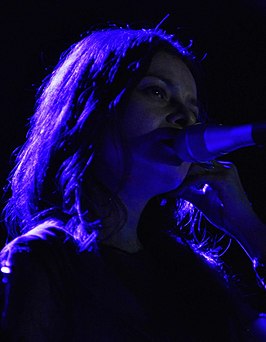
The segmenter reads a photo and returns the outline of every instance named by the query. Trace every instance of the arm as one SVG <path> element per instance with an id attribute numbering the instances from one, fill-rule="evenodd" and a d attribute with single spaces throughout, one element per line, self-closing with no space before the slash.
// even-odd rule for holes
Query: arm
<path id="1" fill-rule="evenodd" d="M 266 263 L 266 226 L 259 218 L 253 209 L 247 197 L 240 180 L 238 174 L 236 167 L 231 163 L 213 161 L 214 168 L 206 168 L 196 164 L 192 166 L 188 175 L 181 187 L 178 190 L 178 195 L 192 203 L 198 208 L 213 225 L 222 230 L 235 239 L 244 250 L 252 262 L 258 260 L 261 264 Z M 202 184 L 209 184 L 205 191 L 201 190 Z"/>
<path id="2" fill-rule="evenodd" d="M 178 195 L 192 203 L 199 209 L 212 224 L 234 238 L 243 249 L 252 263 L 257 277 L 258 285 L 266 291 L 266 226 L 259 218 L 253 209 L 247 197 L 240 180 L 236 169 L 233 164 L 226 162 L 218 162 L 214 161 L 214 167 L 209 169 L 205 169 L 199 165 L 192 165 L 192 166 L 187 178 L 178 190 Z M 246 341 L 262 342 L 266 340 L 266 313 L 260 313 L 258 311 L 248 324 Z M 202 184 L 209 184 L 203 191 Z M 239 310 L 242 311 L 242 304 L 239 303 Z"/>

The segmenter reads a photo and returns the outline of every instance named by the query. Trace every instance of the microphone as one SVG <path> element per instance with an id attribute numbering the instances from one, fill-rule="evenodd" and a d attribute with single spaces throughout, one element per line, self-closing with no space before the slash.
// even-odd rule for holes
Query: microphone
<path id="1" fill-rule="evenodd" d="M 175 139 L 174 148 L 177 153 L 178 157 L 184 161 L 193 162 L 206 162 L 222 156 L 228 153 L 243 147 L 255 145 L 264 145 L 266 142 L 266 122 L 264 123 L 259 123 L 247 124 L 236 126 L 230 126 L 215 124 L 197 124 L 189 126 L 184 129 L 180 130 Z"/>

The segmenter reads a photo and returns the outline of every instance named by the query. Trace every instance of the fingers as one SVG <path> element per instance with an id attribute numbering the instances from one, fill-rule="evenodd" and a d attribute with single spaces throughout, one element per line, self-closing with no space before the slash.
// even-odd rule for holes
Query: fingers
<path id="1" fill-rule="evenodd" d="M 197 192 L 201 191 L 204 194 L 208 188 L 210 186 L 218 191 L 229 184 L 235 182 L 238 177 L 235 166 L 230 162 L 218 161 L 214 160 L 214 161 L 207 163 L 198 163 L 192 164 L 187 175 L 185 179 L 181 185 L 178 189 L 178 192 L 181 196 L 185 190 L 187 193 L 187 188 L 191 188 L 192 190 Z"/>
<path id="2" fill-rule="evenodd" d="M 213 160 L 213 161 L 201 163 L 193 163 L 191 166 L 187 176 L 189 177 L 191 176 L 198 175 L 203 176 L 201 175 L 224 174 L 229 173 L 230 170 L 236 170 L 236 169 L 233 163 L 225 161 L 221 161 Z"/>
<path id="3" fill-rule="evenodd" d="M 231 205 L 248 201 L 236 168 L 234 164 L 230 162 L 218 161 L 214 160 L 211 167 L 200 164 L 193 164 L 190 169 L 185 179 L 181 185 L 177 190 L 177 194 L 182 198 L 189 196 L 192 201 L 194 195 L 209 195 L 211 189 L 223 203 L 229 203 Z"/>

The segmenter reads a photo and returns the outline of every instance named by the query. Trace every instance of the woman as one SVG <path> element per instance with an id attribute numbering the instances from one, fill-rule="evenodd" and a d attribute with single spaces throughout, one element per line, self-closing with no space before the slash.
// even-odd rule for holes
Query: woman
<path id="1" fill-rule="evenodd" d="M 258 261 L 260 268 L 266 257 L 265 244 L 266 238 L 265 227 L 253 211 L 241 185 L 235 168 L 231 163 L 214 161 L 211 165 L 185 163 L 177 156 L 173 146 L 178 131 L 203 120 L 202 110 L 199 104 L 197 84 L 197 62 L 189 48 L 185 48 L 175 37 L 157 28 L 137 30 L 113 27 L 106 29 L 93 31 L 73 46 L 63 55 L 54 71 L 42 86 L 25 144 L 17 155 L 16 165 L 10 176 L 10 196 L 4 212 L 6 225 L 13 240 L 2 250 L 3 298 L 2 321 L 3 337 L 8 341 L 252 341 L 262 339 L 260 308 L 247 302 L 231 279 L 230 272 L 222 257 L 228 246 L 227 236 L 234 238 L 245 251 L 249 259 Z M 264 279 L 258 275 L 262 288 Z"/>

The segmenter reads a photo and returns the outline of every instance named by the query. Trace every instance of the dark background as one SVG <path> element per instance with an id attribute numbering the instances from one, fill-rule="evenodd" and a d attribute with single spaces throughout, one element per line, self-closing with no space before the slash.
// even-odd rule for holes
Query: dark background
<path id="1" fill-rule="evenodd" d="M 17 1 L 1 1 L 0 15 L 1 29 L 1 99 L 0 138 L 1 148 L 0 152 L 1 168 L 0 174 L 1 190 L 6 183 L 5 179 L 11 167 L 10 158 L 12 151 L 24 141 L 29 116 L 33 113 L 36 90 L 42 80 L 52 69 L 62 52 L 78 39 L 81 35 L 93 25 L 109 21 L 123 24 L 156 26 L 166 15 L 171 14 L 161 27 L 173 32 L 179 32 L 185 43 L 192 39 L 195 52 L 200 56 L 207 54 L 203 64 L 206 74 L 206 85 L 209 101 L 209 115 L 223 124 L 241 124 L 251 122 L 266 121 L 265 103 L 266 97 L 265 81 L 266 75 L 265 65 L 266 51 L 265 43 L 266 33 L 266 0 L 230 0 L 174 1 L 170 0 L 156 1 L 130 1 L 122 0 L 106 1 L 76 0 L 69 3 L 65 0 L 55 1 Z M 261 218 L 266 222 L 265 198 L 266 184 L 265 175 L 266 147 L 248 147 L 232 153 L 225 158 L 234 162 L 238 167 L 240 175 L 249 198 Z"/>

